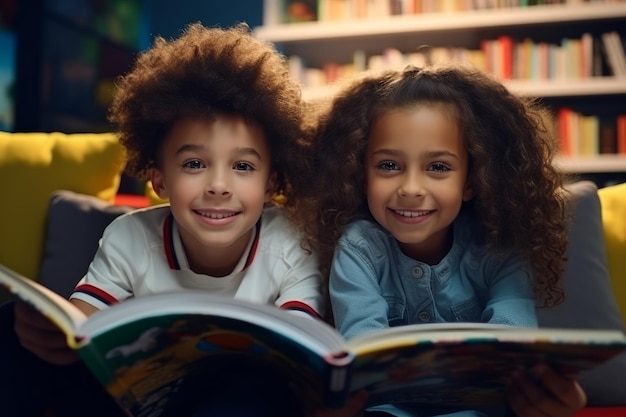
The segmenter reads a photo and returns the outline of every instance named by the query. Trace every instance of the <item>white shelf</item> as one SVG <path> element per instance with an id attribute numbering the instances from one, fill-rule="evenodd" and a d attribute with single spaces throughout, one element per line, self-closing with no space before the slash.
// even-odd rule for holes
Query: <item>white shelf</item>
<path id="1" fill-rule="evenodd" d="M 511 91 L 525 96 L 540 97 L 568 97 L 598 95 L 613 95 L 626 94 L 626 78 L 608 77 L 596 78 L 576 80 L 545 81 L 510 80 L 503 82 Z M 330 97 L 336 93 L 338 86 L 331 84 L 313 87 L 307 87 L 303 89 L 303 97 L 307 100 L 316 100 Z"/>
<path id="2" fill-rule="evenodd" d="M 567 97 L 597 95 L 609 95 L 626 94 L 626 77 L 599 77 L 588 79 L 555 80 L 547 81 L 519 80 L 509 80 L 503 83 L 512 91 L 526 96 L 547 97 Z"/>
<path id="3" fill-rule="evenodd" d="M 603 154 L 603 155 L 584 157 L 578 157 L 558 158 L 556 162 L 558 167 L 560 167 L 564 172 L 571 173 L 578 173 L 582 174 L 587 173 L 605 173 L 626 172 L 626 155 Z"/>
<path id="4" fill-rule="evenodd" d="M 332 39 L 336 40 L 359 37 L 368 37 L 376 35 L 393 35 L 427 33 L 431 34 L 445 32 L 481 28 L 500 28 L 536 24 L 549 24 L 561 22 L 579 22 L 626 17 L 626 3 L 592 3 L 583 5 L 546 5 L 523 8 L 509 8 L 480 10 L 452 13 L 434 13 L 415 15 L 407 15 L 326 22 L 309 22 L 273 25 L 256 27 L 253 31 L 257 37 L 271 42 L 282 43 L 289 43 Z"/>

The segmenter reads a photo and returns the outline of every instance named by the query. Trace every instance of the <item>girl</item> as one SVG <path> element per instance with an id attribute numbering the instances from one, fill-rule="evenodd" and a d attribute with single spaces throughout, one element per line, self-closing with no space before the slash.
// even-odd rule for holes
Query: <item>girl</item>
<path id="1" fill-rule="evenodd" d="M 386 327 L 429 322 L 478 322 L 537 327 L 536 306 L 553 306 L 564 298 L 558 283 L 563 271 L 567 241 L 560 173 L 553 167 L 554 141 L 545 123 L 547 115 L 536 103 L 510 94 L 505 87 L 479 71 L 457 66 L 421 69 L 409 67 L 402 71 L 390 71 L 358 80 L 335 97 L 332 107 L 320 120 L 318 137 L 313 149 L 315 180 L 308 203 L 309 231 L 320 250 L 323 261 L 330 262 L 329 291 L 336 326 L 346 338 Z M 539 363 L 532 375 L 513 375 L 507 405 L 518 416 L 572 416 L 587 400 L 577 381 L 559 376 Z M 448 414 L 468 416 L 481 415 L 487 410 L 437 410 L 407 405 L 384 406 L 375 410 L 398 416 Z M 489 415 L 503 415 L 505 410 L 488 410 Z"/>

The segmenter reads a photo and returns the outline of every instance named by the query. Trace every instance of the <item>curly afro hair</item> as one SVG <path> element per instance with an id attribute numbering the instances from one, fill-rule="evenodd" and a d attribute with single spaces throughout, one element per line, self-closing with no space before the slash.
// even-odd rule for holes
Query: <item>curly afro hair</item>
<path id="1" fill-rule="evenodd" d="M 311 119 L 301 96 L 300 86 L 288 73 L 285 57 L 279 54 L 272 45 L 255 38 L 246 24 L 241 23 L 227 29 L 205 27 L 197 22 L 188 26 L 179 38 L 169 41 L 157 36 L 152 47 L 139 56 L 132 70 L 118 80 L 115 96 L 109 114 L 109 120 L 116 126 L 127 154 L 127 173 L 140 179 L 147 180 L 151 168 L 155 166 L 160 146 L 174 124 L 184 118 L 211 119 L 221 113 L 240 115 L 246 120 L 259 124 L 263 129 L 272 153 L 272 168 L 276 175 L 278 193 L 286 198 L 280 199 L 287 204 L 292 203 L 295 191 L 293 181 L 298 181 L 302 163 L 301 147 L 306 146 Z"/>

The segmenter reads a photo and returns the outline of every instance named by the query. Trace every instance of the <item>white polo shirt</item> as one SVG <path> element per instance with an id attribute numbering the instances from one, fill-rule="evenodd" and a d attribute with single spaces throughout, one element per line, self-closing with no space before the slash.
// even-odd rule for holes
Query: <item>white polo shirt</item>
<path id="1" fill-rule="evenodd" d="M 179 232 L 168 205 L 164 205 L 134 211 L 116 218 L 105 230 L 98 250 L 85 277 L 78 283 L 70 297 L 82 300 L 100 309 L 128 298 L 186 289 L 196 289 L 264 304 L 273 304 L 281 308 L 305 311 L 314 315 L 323 314 L 323 300 L 321 294 L 322 279 L 317 257 L 304 251 L 300 245 L 300 235 L 277 208 L 266 208 L 238 264 L 232 273 L 223 277 L 213 277 L 195 273 L 189 267 Z"/>

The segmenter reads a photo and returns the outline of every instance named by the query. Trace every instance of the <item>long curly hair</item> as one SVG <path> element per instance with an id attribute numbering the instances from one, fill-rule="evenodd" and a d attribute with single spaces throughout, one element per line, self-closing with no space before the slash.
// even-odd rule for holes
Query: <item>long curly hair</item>
<path id="1" fill-rule="evenodd" d="M 567 225 L 565 213 L 565 197 L 562 191 L 563 175 L 552 165 L 557 146 L 550 123 L 552 115 L 535 100 L 514 95 L 499 82 L 481 71 L 460 65 L 450 65 L 424 68 L 408 67 L 401 71 L 386 71 L 356 80 L 338 93 L 327 110 L 322 112 L 311 156 L 313 162 L 309 192 L 301 210 L 301 216 L 306 219 L 306 230 L 319 251 L 326 275 L 338 239 L 345 225 L 358 218 L 373 219 L 367 205 L 364 159 L 372 125 L 379 116 L 390 110 L 412 107 L 419 103 L 444 103 L 457 123 L 466 145 L 469 158 L 469 180 L 474 192 L 474 198 L 462 208 L 471 212 L 482 228 L 485 246 L 496 252 L 513 248 L 524 258 L 535 274 L 535 294 L 540 306 L 554 306 L 563 300 L 563 292 L 560 287 L 567 247 Z"/>
<path id="2" fill-rule="evenodd" d="M 212 119 L 219 114 L 236 114 L 261 125 L 271 150 L 272 169 L 276 176 L 278 198 L 273 200 L 293 210 L 302 164 L 300 147 L 307 144 L 313 121 L 301 96 L 300 85 L 289 75 L 285 58 L 270 44 L 255 38 L 246 24 L 241 23 L 227 29 L 203 27 L 199 22 L 187 26 L 179 38 L 169 41 L 161 37 L 156 38 L 151 48 L 139 55 L 132 70 L 118 80 L 114 99 L 109 114 L 109 120 L 117 127 L 121 142 L 126 148 L 128 174 L 147 181 L 151 167 L 156 166 L 158 149 L 174 124 L 184 118 Z"/>

